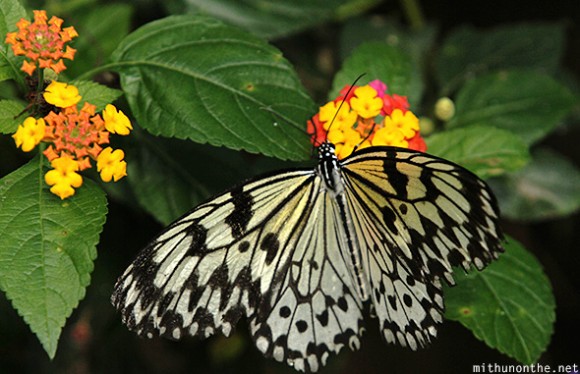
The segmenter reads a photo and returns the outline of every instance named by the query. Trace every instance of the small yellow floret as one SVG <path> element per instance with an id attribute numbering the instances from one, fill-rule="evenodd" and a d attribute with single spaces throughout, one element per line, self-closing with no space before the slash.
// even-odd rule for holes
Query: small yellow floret
<path id="1" fill-rule="evenodd" d="M 380 112 L 383 106 L 383 100 L 377 96 L 377 91 L 373 88 L 367 85 L 367 86 L 358 87 L 354 92 L 355 96 L 351 98 L 350 103 L 353 110 L 358 113 L 359 116 L 366 119 L 370 118 L 375 117 L 380 114 Z"/>
<path id="2" fill-rule="evenodd" d="M 16 133 L 12 135 L 15 141 L 17 147 L 21 147 L 24 152 L 28 152 L 32 150 L 36 145 L 40 143 L 44 136 L 46 127 L 45 122 L 42 118 L 37 120 L 33 117 L 29 117 L 24 120 L 23 124 L 18 126 Z"/>
<path id="3" fill-rule="evenodd" d="M 384 122 L 384 127 L 388 129 L 395 129 L 400 131 L 403 135 L 403 137 L 408 139 L 412 138 L 419 129 L 419 119 L 410 111 L 406 111 L 403 115 L 403 112 L 399 109 L 395 109 L 390 116 L 385 117 Z"/>
<path id="4" fill-rule="evenodd" d="M 113 150 L 110 146 L 101 151 L 97 159 L 97 169 L 100 174 L 101 178 L 104 182 L 109 182 L 112 180 L 117 181 L 126 176 L 126 167 L 127 165 L 125 161 L 123 161 L 124 153 L 121 149 Z"/>
<path id="5" fill-rule="evenodd" d="M 108 104 L 102 114 L 105 123 L 105 127 L 109 132 L 121 135 L 128 135 L 132 129 L 132 126 L 129 119 L 122 111 L 118 111 L 114 105 Z"/>
<path id="6" fill-rule="evenodd" d="M 78 90 L 75 86 L 55 81 L 52 81 L 50 85 L 45 89 L 43 96 L 46 101 L 50 104 L 54 105 L 60 108 L 65 108 L 73 106 L 77 104 L 81 99 L 81 97 Z"/>
<path id="7" fill-rule="evenodd" d="M 77 188 L 81 186 L 83 181 L 81 175 L 76 172 L 79 170 L 78 162 L 74 160 L 70 157 L 65 155 L 55 159 L 51 163 L 53 170 L 48 171 L 45 176 L 45 182 L 51 187 L 50 191 L 62 199 L 72 196 L 75 192 L 74 188 Z"/>

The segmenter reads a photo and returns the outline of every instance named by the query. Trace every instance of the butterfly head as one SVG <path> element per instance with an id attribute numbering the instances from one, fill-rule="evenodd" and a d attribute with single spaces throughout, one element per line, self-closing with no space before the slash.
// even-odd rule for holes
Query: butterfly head
<path id="1" fill-rule="evenodd" d="M 318 155 L 319 161 L 335 159 L 337 159 L 337 157 L 335 153 L 335 145 L 332 143 L 326 140 L 318 147 Z"/>
<path id="2" fill-rule="evenodd" d="M 343 190 L 343 184 L 340 175 L 340 164 L 337 156 L 335 152 L 335 145 L 328 141 L 324 141 L 318 149 L 318 156 L 319 160 L 317 169 L 320 176 L 323 180 L 327 189 L 335 194 L 340 194 Z"/>

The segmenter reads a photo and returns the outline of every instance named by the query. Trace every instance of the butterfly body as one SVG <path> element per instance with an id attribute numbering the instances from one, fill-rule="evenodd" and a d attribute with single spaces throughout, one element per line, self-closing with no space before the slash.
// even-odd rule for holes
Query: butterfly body
<path id="1" fill-rule="evenodd" d="M 129 328 L 145 336 L 160 335 L 176 339 L 186 335 L 207 337 L 218 330 L 228 336 L 241 317 L 248 318 L 250 332 L 259 350 L 279 361 L 285 361 L 299 370 L 315 371 L 325 364 L 328 357 L 343 347 L 358 348 L 363 327 L 363 305 L 371 305 L 385 339 L 414 349 L 426 345 L 436 333 L 436 325 L 442 321 L 444 307 L 440 278 L 452 282 L 452 266 L 484 268 L 502 250 L 496 202 L 485 183 L 466 170 L 448 161 L 416 151 L 392 147 L 373 147 L 360 150 L 344 160 L 337 160 L 331 143 L 320 146 L 318 167 L 277 172 L 245 183 L 198 206 L 171 225 L 145 249 L 118 280 L 112 300 Z"/>

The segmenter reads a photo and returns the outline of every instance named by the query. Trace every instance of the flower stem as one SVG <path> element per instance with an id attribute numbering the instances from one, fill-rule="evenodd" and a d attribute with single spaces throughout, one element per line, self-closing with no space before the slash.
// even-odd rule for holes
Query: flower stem
<path id="1" fill-rule="evenodd" d="M 400 0 L 404 12 L 409 23 L 411 28 L 415 30 L 421 30 L 425 25 L 425 20 L 420 6 L 417 0 Z"/>
<path id="2" fill-rule="evenodd" d="M 99 73 L 106 71 L 113 70 L 115 70 L 111 68 L 124 64 L 117 63 L 113 62 L 115 63 L 111 63 L 99 66 L 84 73 L 77 77 L 76 80 L 89 80 L 93 77 Z"/>

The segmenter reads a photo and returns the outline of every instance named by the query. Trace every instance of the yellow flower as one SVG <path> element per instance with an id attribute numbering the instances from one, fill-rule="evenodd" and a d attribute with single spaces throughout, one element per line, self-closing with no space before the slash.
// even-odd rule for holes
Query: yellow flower
<path id="1" fill-rule="evenodd" d="M 105 182 L 110 182 L 112 178 L 115 182 L 127 175 L 126 172 L 126 163 L 127 162 L 123 161 L 124 156 L 124 152 L 120 149 L 114 150 L 110 147 L 108 147 L 99 153 L 97 160 L 97 169 L 100 173 L 101 179 Z"/>
<path id="2" fill-rule="evenodd" d="M 121 135 L 128 135 L 132 129 L 132 126 L 127 116 L 121 111 L 116 109 L 114 105 L 108 104 L 103 112 L 103 118 L 105 123 L 105 127 L 109 132 L 114 133 Z"/>
<path id="3" fill-rule="evenodd" d="M 82 184 L 82 177 L 77 172 L 79 168 L 78 162 L 68 156 L 64 155 L 55 159 L 51 163 L 53 170 L 48 171 L 45 176 L 45 182 L 51 187 L 50 191 L 62 199 L 72 196 L 75 192 L 74 188 L 79 188 Z"/>
<path id="4" fill-rule="evenodd" d="M 50 85 L 46 89 L 43 95 L 44 99 L 50 104 L 54 105 L 60 108 L 65 108 L 73 106 L 77 104 L 81 99 L 78 90 L 75 86 L 55 81 L 52 81 Z"/>
<path id="5" fill-rule="evenodd" d="M 388 129 L 392 128 L 399 130 L 403 134 L 404 138 L 408 139 L 412 138 L 419 129 L 419 121 L 417 117 L 410 111 L 406 111 L 404 114 L 400 109 L 395 109 L 390 116 L 385 117 L 384 122 L 384 127 Z"/>
<path id="6" fill-rule="evenodd" d="M 331 127 L 331 123 L 333 128 L 341 128 L 350 127 L 356 122 L 357 116 L 356 112 L 350 110 L 350 106 L 347 102 L 343 102 L 342 104 L 331 101 L 326 104 L 322 107 L 320 107 L 319 116 L 320 121 L 324 122 L 324 129 L 327 130 Z"/>
<path id="7" fill-rule="evenodd" d="M 372 140 L 372 146 L 391 146 L 406 147 L 408 146 L 408 142 L 405 138 L 402 132 L 397 129 L 393 127 L 385 127 L 377 130 Z"/>
<path id="8" fill-rule="evenodd" d="M 327 136 L 327 140 L 335 145 L 335 152 L 338 158 L 342 159 L 350 155 L 354 150 L 356 146 L 358 149 L 366 147 L 371 145 L 365 140 L 364 142 L 359 132 L 350 127 L 348 128 L 344 128 L 341 130 L 336 130 L 332 129 L 328 132 Z"/>
<path id="9" fill-rule="evenodd" d="M 21 147 L 23 151 L 28 152 L 32 150 L 36 145 L 40 143 L 44 136 L 46 127 L 45 122 L 42 118 L 37 120 L 33 117 L 29 117 L 24 120 L 23 124 L 18 126 L 16 133 L 12 135 L 15 141 L 17 147 Z"/>
<path id="10" fill-rule="evenodd" d="M 353 110 L 358 113 L 359 116 L 366 119 L 370 118 L 375 117 L 380 114 L 381 110 L 383 106 L 383 99 L 377 96 L 377 91 L 373 88 L 367 85 L 367 86 L 358 87 L 354 92 L 355 96 L 351 98 L 350 103 Z"/>

